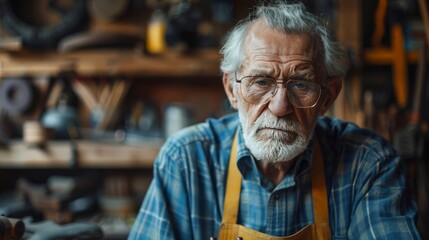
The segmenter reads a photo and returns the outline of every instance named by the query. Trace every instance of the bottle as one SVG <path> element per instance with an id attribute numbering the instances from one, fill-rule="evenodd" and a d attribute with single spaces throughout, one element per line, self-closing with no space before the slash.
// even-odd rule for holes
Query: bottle
<path id="1" fill-rule="evenodd" d="M 154 54 L 154 55 L 163 53 L 166 49 L 166 42 L 165 38 L 166 30 L 166 20 L 165 15 L 161 9 L 155 9 L 150 18 L 147 29 L 146 36 L 146 49 L 149 54 Z"/>

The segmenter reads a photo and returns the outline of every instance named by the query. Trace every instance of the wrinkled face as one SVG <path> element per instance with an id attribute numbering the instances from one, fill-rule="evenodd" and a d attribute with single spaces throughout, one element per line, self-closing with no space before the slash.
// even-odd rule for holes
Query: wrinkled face
<path id="1" fill-rule="evenodd" d="M 243 129 L 245 144 L 257 159 L 275 163 L 292 160 L 305 149 L 312 136 L 317 116 L 321 114 L 321 103 L 325 97 L 322 96 L 317 105 L 311 108 L 296 108 L 290 102 L 287 95 L 285 85 L 279 83 L 277 91 L 267 102 L 251 103 L 244 100 L 241 90 L 242 84 L 236 83 L 234 91 L 237 101 L 237 108 Z M 322 85 L 325 83 L 321 63 L 317 63 L 315 59 L 315 48 L 309 35 L 303 34 L 281 32 L 268 28 L 262 20 L 253 25 L 244 44 L 244 62 L 242 68 L 237 74 L 238 79 L 247 76 L 268 76 L 281 80 L 295 79 L 318 82 Z"/>

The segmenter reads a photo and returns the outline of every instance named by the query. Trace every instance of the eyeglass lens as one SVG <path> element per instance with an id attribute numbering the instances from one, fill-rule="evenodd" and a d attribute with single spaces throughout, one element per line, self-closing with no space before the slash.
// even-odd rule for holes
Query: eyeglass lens
<path id="1" fill-rule="evenodd" d="M 272 78 L 266 77 L 257 77 L 252 76 L 248 77 L 245 77 L 241 79 L 242 86 L 241 86 L 243 98 L 250 103 L 262 103 L 267 101 L 273 97 L 278 90 L 280 82 Z M 319 99 L 321 91 L 321 87 L 318 83 L 301 80 L 288 80 L 286 83 L 287 94 L 290 101 L 294 106 L 302 108 L 307 108 L 314 107 L 317 103 Z"/>

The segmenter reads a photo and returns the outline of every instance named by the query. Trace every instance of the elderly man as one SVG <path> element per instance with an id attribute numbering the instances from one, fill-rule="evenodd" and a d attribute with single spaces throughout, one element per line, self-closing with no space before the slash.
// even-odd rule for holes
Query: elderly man
<path id="1" fill-rule="evenodd" d="M 261 6 L 253 15 L 241 22 L 230 32 L 222 49 L 223 59 L 221 64 L 224 88 L 231 104 L 238 112 L 184 129 L 167 140 L 155 162 L 153 180 L 128 239 L 165 239 L 202 240 L 214 237 L 222 239 L 326 239 L 420 239 L 415 225 L 416 209 L 415 203 L 408 198 L 403 167 L 398 156 L 385 140 L 368 130 L 362 129 L 353 124 L 322 116 L 333 103 L 342 87 L 342 79 L 345 73 L 343 54 L 338 45 L 330 39 L 324 26 L 300 4 L 277 3 L 269 6 Z"/>

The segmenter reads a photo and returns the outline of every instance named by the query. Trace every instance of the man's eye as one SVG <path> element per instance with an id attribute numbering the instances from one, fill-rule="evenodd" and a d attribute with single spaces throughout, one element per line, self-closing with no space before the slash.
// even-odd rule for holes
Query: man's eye
<path id="1" fill-rule="evenodd" d="M 289 87 L 292 89 L 290 90 L 299 90 L 301 91 L 308 90 L 311 88 L 308 85 L 308 84 L 301 82 L 296 82 L 292 83 Z"/>
<path id="2" fill-rule="evenodd" d="M 252 82 L 252 85 L 255 85 L 261 87 L 266 87 L 272 85 L 273 81 L 272 79 L 264 77 L 255 77 Z"/>

